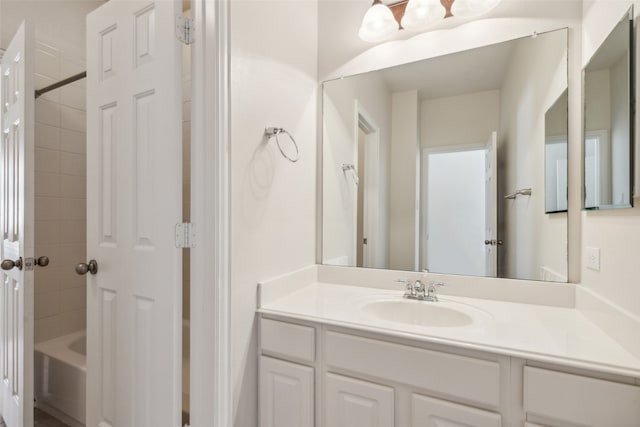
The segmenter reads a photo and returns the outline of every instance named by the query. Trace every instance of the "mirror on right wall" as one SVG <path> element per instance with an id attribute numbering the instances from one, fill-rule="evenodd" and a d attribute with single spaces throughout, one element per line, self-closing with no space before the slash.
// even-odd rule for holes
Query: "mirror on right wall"
<path id="1" fill-rule="evenodd" d="M 633 31 L 632 10 L 630 10 L 607 37 L 583 70 L 584 100 L 584 180 L 583 208 L 587 210 L 626 208 L 632 207 L 633 193 L 633 151 L 634 123 L 632 106 L 634 101 L 633 62 Z"/>

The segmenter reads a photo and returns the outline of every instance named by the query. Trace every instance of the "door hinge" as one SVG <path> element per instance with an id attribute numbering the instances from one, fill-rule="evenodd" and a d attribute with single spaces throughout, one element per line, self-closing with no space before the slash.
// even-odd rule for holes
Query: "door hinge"
<path id="1" fill-rule="evenodd" d="M 175 244 L 177 248 L 195 248 L 195 236 L 195 228 L 194 224 L 190 223 L 178 223 L 175 227 Z"/>
<path id="2" fill-rule="evenodd" d="M 178 14 L 176 17 L 176 36 L 180 42 L 184 44 L 189 45 L 194 42 L 194 35 L 195 31 L 194 22 L 191 18 Z"/>

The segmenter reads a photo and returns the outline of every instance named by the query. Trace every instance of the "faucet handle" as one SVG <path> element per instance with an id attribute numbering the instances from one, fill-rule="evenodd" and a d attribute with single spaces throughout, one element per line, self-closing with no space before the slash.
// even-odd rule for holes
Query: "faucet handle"
<path id="1" fill-rule="evenodd" d="M 415 296 L 420 300 L 424 299 L 424 298 L 426 294 L 426 284 L 422 283 L 420 280 L 416 280 L 415 284 L 414 285 Z"/>
<path id="2" fill-rule="evenodd" d="M 415 290 L 410 279 L 398 279 L 394 281 L 405 285 L 405 292 L 404 296 L 412 296 L 415 294 Z"/>
<path id="3" fill-rule="evenodd" d="M 440 287 L 445 286 L 445 283 L 441 282 L 431 282 L 428 287 L 426 299 L 429 301 L 437 302 L 438 298 L 436 294 L 436 286 Z"/>

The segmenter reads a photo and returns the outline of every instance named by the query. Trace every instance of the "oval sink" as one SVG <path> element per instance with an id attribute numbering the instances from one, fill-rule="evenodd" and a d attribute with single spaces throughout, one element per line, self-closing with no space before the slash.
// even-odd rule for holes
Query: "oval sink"
<path id="1" fill-rule="evenodd" d="M 367 313 L 383 320 L 419 326 L 436 327 L 459 327 L 469 325 L 473 323 L 472 317 L 460 310 L 445 305 L 441 302 L 429 302 L 409 300 L 381 300 L 367 303 L 361 307 Z"/>

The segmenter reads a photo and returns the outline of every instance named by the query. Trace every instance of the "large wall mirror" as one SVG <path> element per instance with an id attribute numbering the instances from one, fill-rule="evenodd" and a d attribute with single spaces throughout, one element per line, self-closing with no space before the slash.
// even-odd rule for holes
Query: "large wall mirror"
<path id="1" fill-rule="evenodd" d="M 631 207 L 633 199 L 633 112 L 633 77 L 632 48 L 633 30 L 632 11 L 630 10 L 607 37 L 583 70 L 584 103 L 584 208 L 589 210 L 623 208 Z"/>
<path id="2" fill-rule="evenodd" d="M 566 282 L 567 278 L 566 150 L 567 134 L 567 29 L 563 29 L 331 81 L 323 82 L 323 169 L 322 258 L 324 264 L 416 271 L 425 269 L 438 273 Z"/>

